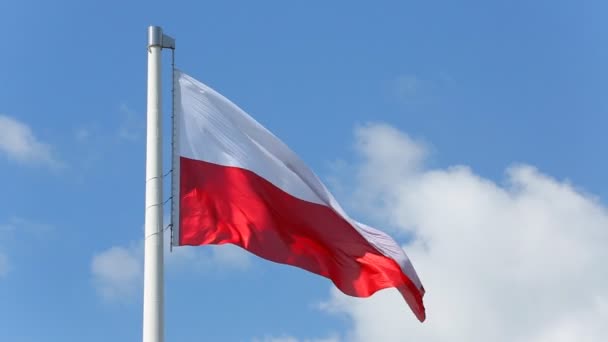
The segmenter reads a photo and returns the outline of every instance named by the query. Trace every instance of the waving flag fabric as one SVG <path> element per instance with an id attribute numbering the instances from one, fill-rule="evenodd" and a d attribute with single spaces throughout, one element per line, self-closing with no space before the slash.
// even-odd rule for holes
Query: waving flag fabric
<path id="1" fill-rule="evenodd" d="M 422 321 L 426 318 L 423 302 L 424 289 L 409 259 L 399 245 L 385 233 L 350 218 L 315 174 L 280 140 L 232 102 L 204 84 L 176 70 L 174 166 L 174 196 L 175 200 L 173 245 L 235 244 L 264 259 L 301 268 L 330 279 L 344 294 L 359 297 L 366 297 L 381 289 L 394 287 L 401 293 L 418 319 Z"/>

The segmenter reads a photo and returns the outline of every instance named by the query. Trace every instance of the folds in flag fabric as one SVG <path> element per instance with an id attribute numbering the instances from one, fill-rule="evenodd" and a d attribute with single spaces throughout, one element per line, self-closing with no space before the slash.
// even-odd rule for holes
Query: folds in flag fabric
<path id="1" fill-rule="evenodd" d="M 351 219 L 316 175 L 285 144 L 236 105 L 209 87 L 187 75 L 176 70 L 173 196 L 175 200 L 173 245 L 235 244 L 264 259 L 298 267 L 328 278 L 345 294 L 358 297 L 367 297 L 381 289 L 394 287 L 401 293 L 418 319 L 424 322 L 425 312 L 423 301 L 424 289 L 409 259 L 399 245 L 383 232 Z"/>

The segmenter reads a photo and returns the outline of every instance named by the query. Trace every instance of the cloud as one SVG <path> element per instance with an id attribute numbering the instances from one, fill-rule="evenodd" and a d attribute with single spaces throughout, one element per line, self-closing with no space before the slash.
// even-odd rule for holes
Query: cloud
<path id="1" fill-rule="evenodd" d="M 215 268 L 220 269 L 226 267 L 233 269 L 243 270 L 248 269 L 251 265 L 251 258 L 247 252 L 237 246 L 231 245 L 225 245 L 217 246 L 209 245 L 211 246 L 198 247 L 186 246 L 174 247 L 172 252 L 167 253 L 167 266 L 177 268 L 204 269 Z"/>
<path id="2" fill-rule="evenodd" d="M 251 255 L 243 249 L 234 245 L 229 244 L 223 245 L 189 246 L 170 247 L 171 234 L 170 230 L 166 230 L 164 237 L 164 253 L 166 266 L 170 269 L 181 270 L 185 269 L 192 270 L 207 270 L 212 269 L 219 271 L 224 269 L 237 270 L 247 270 L 251 265 Z M 164 217 L 164 222 L 171 222 L 168 215 Z"/>
<path id="3" fill-rule="evenodd" d="M 124 140 L 134 142 L 140 140 L 144 132 L 144 122 L 142 118 L 132 109 L 125 104 L 121 104 L 119 108 L 120 112 L 123 114 L 123 120 L 118 128 L 118 137 Z"/>
<path id="4" fill-rule="evenodd" d="M 300 339 L 290 336 L 283 336 L 279 337 L 266 337 L 262 339 L 253 339 L 253 342 L 337 342 L 340 340 L 336 337 L 331 337 L 319 339 Z"/>
<path id="5" fill-rule="evenodd" d="M 53 167 L 62 167 L 63 163 L 56 159 L 52 152 L 52 148 L 49 144 L 39 141 L 29 126 L 9 116 L 0 114 L 0 152 L 6 155 L 8 159 L 22 163 L 35 165 L 35 164 Z"/>
<path id="6" fill-rule="evenodd" d="M 387 227 L 391 227 L 395 236 L 408 237 L 409 242 L 403 247 L 412 260 L 427 291 L 425 299 L 428 317 L 425 323 L 419 324 L 395 290 L 384 290 L 367 299 L 350 298 L 333 289 L 330 298 L 323 306 L 327 311 L 349 317 L 353 328 L 345 335 L 347 341 L 466 341 L 470 342 L 493 341 L 540 342 L 577 340 L 591 342 L 608 341 L 608 273 L 604 264 L 608 257 L 608 212 L 599 200 L 577 189 L 566 181 L 558 181 L 528 165 L 516 165 L 507 169 L 505 183 L 498 183 L 475 174 L 468 166 L 455 166 L 444 169 L 427 169 L 424 164 L 427 148 L 389 125 L 371 124 L 356 129 L 356 148 L 361 160 L 350 165 L 353 202 Z"/>
<path id="7" fill-rule="evenodd" d="M 77 142 L 84 142 L 90 139 L 91 135 L 91 131 L 88 129 L 84 127 L 79 127 L 74 130 L 74 136 Z"/>
<path id="8" fill-rule="evenodd" d="M 128 248 L 117 246 L 106 250 L 93 256 L 91 264 L 91 270 L 95 286 L 98 292 L 104 299 L 111 300 L 118 300 L 133 297 L 140 289 L 143 267 L 141 253 L 141 249 L 137 247 Z"/>
<path id="9" fill-rule="evenodd" d="M 387 91 L 394 99 L 398 100 L 405 105 L 429 105 L 436 102 L 437 99 L 451 92 L 455 85 L 455 80 L 449 75 L 445 73 L 440 73 L 433 75 L 426 75 L 422 77 L 420 75 L 406 74 L 399 76 L 389 82 Z"/>
<path id="10" fill-rule="evenodd" d="M 37 236 L 48 233 L 54 229 L 53 225 L 38 222 L 20 217 L 14 216 L 9 219 L 6 223 L 0 223 L 0 234 L 4 233 L 23 232 Z"/>
<path id="11" fill-rule="evenodd" d="M 104 299 L 114 301 L 128 300 L 139 294 L 142 289 L 143 264 L 144 246 L 143 239 L 132 243 L 128 246 L 113 246 L 104 251 L 93 256 L 91 264 L 91 272 L 94 284 L 100 296 Z M 170 237 L 168 229 L 164 236 L 164 249 L 165 269 L 170 270 L 206 270 L 213 269 L 218 271 L 229 269 L 245 270 L 251 266 L 251 257 L 243 250 L 233 245 L 217 246 L 191 247 L 186 246 L 174 247 L 171 252 L 169 246 Z"/>
<path id="12" fill-rule="evenodd" d="M 403 75 L 396 78 L 393 83 L 393 90 L 396 96 L 404 100 L 412 100 L 417 98 L 420 94 L 422 89 L 426 87 L 425 82 L 419 78 L 415 76 L 411 75 Z"/>
<path id="13" fill-rule="evenodd" d="M 32 238 L 43 238 L 46 234 L 54 229 L 53 225 L 46 224 L 15 216 L 0 224 L 0 278 L 6 276 L 10 271 L 14 269 L 14 265 L 9 258 L 7 251 L 10 251 L 10 246 L 19 245 L 12 241 L 18 235 L 24 234 L 30 243 L 32 242 Z"/>

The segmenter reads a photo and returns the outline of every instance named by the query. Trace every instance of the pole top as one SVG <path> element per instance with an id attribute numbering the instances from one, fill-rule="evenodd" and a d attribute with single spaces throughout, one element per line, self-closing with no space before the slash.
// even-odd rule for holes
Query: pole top
<path id="1" fill-rule="evenodd" d="M 175 49 L 175 39 L 171 37 L 164 34 L 161 27 L 157 26 L 149 26 L 148 31 L 148 48 L 156 46 L 163 48 Z"/>

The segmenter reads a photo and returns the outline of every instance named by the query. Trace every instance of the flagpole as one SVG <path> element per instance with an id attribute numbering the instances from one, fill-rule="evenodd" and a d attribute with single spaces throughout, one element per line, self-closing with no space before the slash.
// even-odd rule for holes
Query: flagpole
<path id="1" fill-rule="evenodd" d="M 162 48 L 175 48 L 174 39 L 163 34 L 161 28 L 156 26 L 149 26 L 148 32 L 147 113 L 146 177 L 145 203 L 144 274 L 143 321 L 143 342 L 164 342 L 164 283 L 163 268 L 164 264 L 163 255 L 163 197 L 162 152 L 162 119 L 161 52 Z"/>

